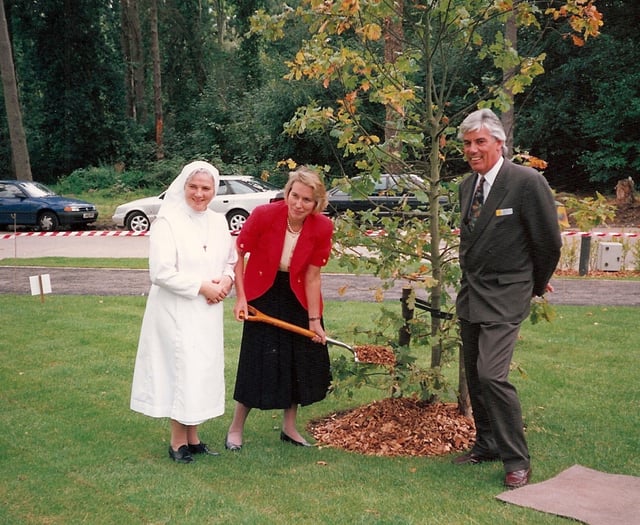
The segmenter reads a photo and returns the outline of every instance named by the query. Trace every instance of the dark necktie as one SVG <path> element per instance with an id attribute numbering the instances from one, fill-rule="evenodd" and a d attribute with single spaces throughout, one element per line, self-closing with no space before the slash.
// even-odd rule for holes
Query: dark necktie
<path id="1" fill-rule="evenodd" d="M 480 174 L 480 177 L 474 193 L 469 212 L 469 225 L 470 229 L 473 229 L 476 221 L 480 214 L 484 201 L 484 176 Z"/>

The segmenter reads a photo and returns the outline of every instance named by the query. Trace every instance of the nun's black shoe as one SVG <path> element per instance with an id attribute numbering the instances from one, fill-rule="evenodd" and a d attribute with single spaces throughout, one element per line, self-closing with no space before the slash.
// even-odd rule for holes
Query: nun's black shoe
<path id="1" fill-rule="evenodd" d="M 189 444 L 188 447 L 190 454 L 204 454 L 214 456 L 218 456 L 220 455 L 217 451 L 211 450 L 205 443 L 201 442 L 197 444 Z"/>
<path id="2" fill-rule="evenodd" d="M 188 445 L 183 445 L 178 448 L 178 450 L 174 452 L 173 447 L 169 446 L 169 454 L 170 458 L 176 462 L 181 463 L 190 463 L 194 461 L 194 460 L 190 451 Z"/>
<path id="3" fill-rule="evenodd" d="M 280 441 L 292 444 L 296 446 L 311 447 L 312 445 L 305 440 L 304 439 L 301 441 L 297 441 L 292 438 L 282 431 L 281 430 L 280 437 Z"/>

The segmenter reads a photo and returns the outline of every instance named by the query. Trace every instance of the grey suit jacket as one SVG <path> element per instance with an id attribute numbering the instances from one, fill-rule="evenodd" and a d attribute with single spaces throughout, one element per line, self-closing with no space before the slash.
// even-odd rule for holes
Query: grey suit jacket
<path id="1" fill-rule="evenodd" d="M 515 164 L 505 159 L 504 164 L 497 175 L 472 232 L 467 219 L 476 177 L 474 174 L 466 178 L 459 187 L 459 194 L 462 217 L 459 258 L 462 271 L 461 288 L 456 301 L 458 317 L 474 323 L 485 322 L 520 322 L 529 315 L 530 302 L 533 295 L 541 296 L 557 265 L 562 244 L 554 199 L 546 179 L 534 169 Z"/>

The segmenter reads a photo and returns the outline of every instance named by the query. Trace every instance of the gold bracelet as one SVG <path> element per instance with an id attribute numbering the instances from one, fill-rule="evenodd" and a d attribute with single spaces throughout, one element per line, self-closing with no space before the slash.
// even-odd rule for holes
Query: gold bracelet
<path id="1" fill-rule="evenodd" d="M 311 321 L 317 321 L 321 319 L 320 315 L 315 317 L 309 317 L 308 320 Z"/>

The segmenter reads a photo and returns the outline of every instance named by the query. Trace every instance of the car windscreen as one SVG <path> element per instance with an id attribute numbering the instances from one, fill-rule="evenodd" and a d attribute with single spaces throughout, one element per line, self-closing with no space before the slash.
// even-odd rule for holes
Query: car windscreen
<path id="1" fill-rule="evenodd" d="M 252 190 L 257 192 L 279 190 L 276 186 L 269 183 L 260 179 L 244 179 L 240 182 L 254 189 Z"/>
<path id="2" fill-rule="evenodd" d="M 403 174 L 399 175 L 387 175 L 387 190 L 393 190 L 401 193 L 427 191 L 428 189 L 425 183 L 426 182 L 419 177 L 411 174 Z"/>
<path id="3" fill-rule="evenodd" d="M 32 197 L 41 197 L 52 196 L 57 195 L 47 187 L 39 183 L 35 182 L 21 182 L 20 187 L 25 191 Z"/>
<path id="4" fill-rule="evenodd" d="M 269 185 L 262 185 L 263 183 L 259 183 L 255 180 L 241 179 L 243 180 L 235 180 L 226 180 L 225 182 L 228 187 L 227 194 L 236 194 L 259 193 L 267 191 L 272 191 L 276 188 Z"/>

